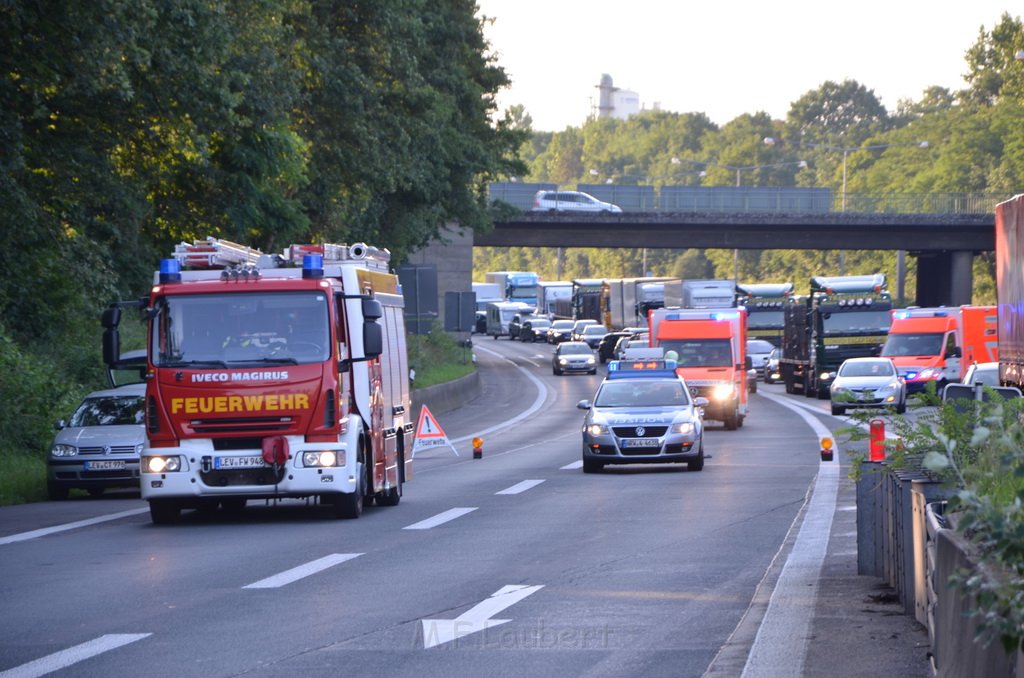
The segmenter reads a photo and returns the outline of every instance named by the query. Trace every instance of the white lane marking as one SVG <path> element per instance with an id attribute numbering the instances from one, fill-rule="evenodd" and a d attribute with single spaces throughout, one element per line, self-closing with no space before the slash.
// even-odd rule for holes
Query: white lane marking
<path id="1" fill-rule="evenodd" d="M 821 461 L 810 501 L 804 513 L 804 517 L 792 549 L 784 564 L 771 596 L 742 673 L 745 678 L 775 677 L 784 678 L 795 675 L 801 675 L 806 654 L 810 623 L 813 616 L 818 580 L 825 557 L 834 514 L 836 509 L 840 472 L 839 461 L 826 462 Z M 827 428 L 815 417 L 779 396 L 765 394 L 769 399 L 794 411 L 807 423 L 819 438 L 832 436 Z"/>
<path id="2" fill-rule="evenodd" d="M 490 619 L 495 615 L 541 589 L 543 585 L 530 586 L 520 585 L 507 585 L 483 601 L 454 619 L 421 619 L 425 650 L 457 639 L 470 634 L 486 630 L 502 624 L 508 623 L 511 619 Z"/>
<path id="3" fill-rule="evenodd" d="M 151 633 L 142 633 L 138 634 L 108 634 L 95 639 L 13 668 L 0 673 L 0 678 L 34 678 L 54 672 L 103 653 L 137 641 L 152 635 Z"/>
<path id="4" fill-rule="evenodd" d="M 88 526 L 148 512 L 148 508 L 134 509 L 117 513 L 49 527 L 12 535 L 0 538 L 0 545 L 4 545 L 37 538 L 52 534 Z"/>
<path id="5" fill-rule="evenodd" d="M 481 437 L 492 432 L 506 429 L 531 416 L 542 407 L 547 397 L 548 387 L 526 369 L 516 364 L 501 354 L 481 347 L 476 347 L 477 349 L 508 361 L 537 387 L 537 394 L 529 408 L 512 418 L 493 426 L 450 441 L 453 444 L 470 440 L 474 437 Z"/>
<path id="6" fill-rule="evenodd" d="M 807 410 L 816 414 L 828 415 L 846 422 L 852 425 L 856 425 L 865 430 L 869 428 L 868 426 L 847 415 L 832 415 L 830 411 L 823 408 L 817 407 L 809 403 L 805 403 L 798 400 L 781 399 L 781 396 L 774 396 L 768 395 L 769 399 L 773 399 L 790 407 L 795 406 L 807 409 Z M 885 432 L 886 438 L 895 440 L 898 436 L 893 431 L 890 426 Z"/>
<path id="7" fill-rule="evenodd" d="M 432 517 L 405 527 L 402 529 L 411 530 L 423 530 L 430 529 L 437 526 L 458 518 L 471 512 L 477 510 L 477 507 L 465 507 L 461 508 L 454 508 L 436 515 Z"/>
<path id="8" fill-rule="evenodd" d="M 582 459 L 580 459 L 564 466 L 560 467 L 561 470 L 573 470 L 578 469 L 582 467 L 583 463 Z"/>
<path id="9" fill-rule="evenodd" d="M 530 480 L 525 480 L 501 491 L 497 492 L 496 495 L 515 495 L 523 492 L 544 482 L 542 479 L 532 479 Z"/>
<path id="10" fill-rule="evenodd" d="M 246 589 L 257 589 L 278 588 L 319 572 L 362 555 L 362 553 L 348 553 L 344 554 L 332 554 L 304 564 L 242 587 Z"/>

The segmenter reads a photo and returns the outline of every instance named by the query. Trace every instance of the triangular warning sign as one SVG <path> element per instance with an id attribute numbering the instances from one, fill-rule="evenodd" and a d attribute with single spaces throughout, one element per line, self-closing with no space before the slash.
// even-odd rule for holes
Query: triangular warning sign
<path id="1" fill-rule="evenodd" d="M 417 439 L 434 438 L 445 438 L 447 437 L 434 416 L 430 412 L 428 408 L 424 405 L 421 409 L 415 436 Z"/>
<path id="2" fill-rule="evenodd" d="M 435 447 L 450 447 L 457 457 L 459 453 L 451 444 L 443 430 L 426 405 L 422 405 L 414 439 L 412 453 L 414 458 L 417 450 Z"/>

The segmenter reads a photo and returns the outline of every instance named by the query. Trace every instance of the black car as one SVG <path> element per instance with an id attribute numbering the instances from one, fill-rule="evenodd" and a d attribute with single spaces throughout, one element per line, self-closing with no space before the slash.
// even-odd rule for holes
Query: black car
<path id="1" fill-rule="evenodd" d="M 553 321 L 547 335 L 547 341 L 551 344 L 557 344 L 563 341 L 570 341 L 574 322 L 575 321 L 567 319 L 559 319 Z"/>
<path id="2" fill-rule="evenodd" d="M 597 348 L 598 356 L 600 363 L 604 364 L 609 360 L 615 359 L 614 355 L 614 351 L 618 341 L 624 337 L 632 336 L 632 333 L 627 331 L 613 331 L 605 334 L 598 344 Z"/>
<path id="3" fill-rule="evenodd" d="M 546 318 L 535 317 L 527 319 L 523 322 L 519 337 L 521 341 L 533 343 L 537 341 L 546 342 L 548 331 L 551 326 L 551 322 Z"/>

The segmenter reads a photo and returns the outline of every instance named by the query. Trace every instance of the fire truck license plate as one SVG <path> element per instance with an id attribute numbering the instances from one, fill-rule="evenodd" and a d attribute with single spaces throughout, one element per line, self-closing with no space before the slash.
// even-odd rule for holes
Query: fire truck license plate
<path id="1" fill-rule="evenodd" d="M 113 470 L 125 470 L 125 462 L 122 460 L 106 460 L 104 461 L 86 461 L 83 466 L 83 470 L 88 471 Z"/>
<path id="2" fill-rule="evenodd" d="M 660 447 L 660 440 L 655 438 L 638 438 L 634 439 L 622 439 L 622 447 L 629 448 Z"/>
<path id="3" fill-rule="evenodd" d="M 219 470 L 222 469 L 237 469 L 258 468 L 266 466 L 262 456 L 244 456 L 240 457 L 214 457 L 214 468 Z"/>

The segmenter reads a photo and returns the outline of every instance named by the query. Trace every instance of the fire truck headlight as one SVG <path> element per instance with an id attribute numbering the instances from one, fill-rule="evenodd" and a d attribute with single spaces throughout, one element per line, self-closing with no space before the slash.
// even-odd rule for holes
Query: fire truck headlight
<path id="1" fill-rule="evenodd" d="M 181 462 L 179 456 L 151 456 L 142 458 L 142 467 L 145 472 L 154 473 L 176 472 L 181 470 Z"/>
<path id="2" fill-rule="evenodd" d="M 302 456 L 303 467 L 332 467 L 345 465 L 345 455 L 344 451 L 323 450 L 317 451 L 304 452 Z"/>
<path id="3" fill-rule="evenodd" d="M 718 384 L 713 387 L 711 395 L 713 400 L 720 401 L 731 399 L 735 394 L 735 390 L 732 384 Z"/>
<path id="4" fill-rule="evenodd" d="M 675 434 L 688 435 L 692 435 L 695 430 L 694 423 L 690 421 L 686 421 L 682 422 L 677 422 L 670 427 L 670 432 Z"/>
<path id="5" fill-rule="evenodd" d="M 55 444 L 51 449 L 51 456 L 58 457 L 69 457 L 77 454 L 77 448 L 71 445 L 61 444 Z"/>
<path id="6" fill-rule="evenodd" d="M 919 377 L 921 379 L 937 379 L 942 375 L 941 370 L 937 370 L 933 368 L 926 368 L 920 372 Z"/>

